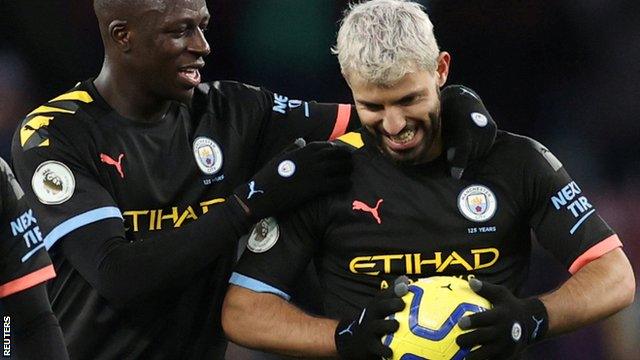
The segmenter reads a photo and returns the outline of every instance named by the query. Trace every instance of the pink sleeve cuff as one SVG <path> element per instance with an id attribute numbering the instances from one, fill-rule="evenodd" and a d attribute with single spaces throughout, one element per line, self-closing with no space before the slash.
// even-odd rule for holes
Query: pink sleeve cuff
<path id="1" fill-rule="evenodd" d="M 351 105 L 345 104 L 339 104 L 335 123 L 334 128 L 328 140 L 333 140 L 341 136 L 345 133 L 349 123 L 351 112 Z"/>
<path id="2" fill-rule="evenodd" d="M 24 290 L 39 284 L 48 280 L 55 277 L 55 271 L 53 265 L 49 265 L 45 267 L 21 277 L 13 280 L 4 284 L 0 286 L 0 299 L 5 297 Z"/>
<path id="3" fill-rule="evenodd" d="M 622 246 L 622 244 L 618 236 L 619 235 L 614 234 L 606 238 L 598 243 L 594 245 L 577 258 L 570 266 L 569 271 L 572 274 L 574 274 L 583 267 L 592 261 L 598 258 L 612 250 Z"/>

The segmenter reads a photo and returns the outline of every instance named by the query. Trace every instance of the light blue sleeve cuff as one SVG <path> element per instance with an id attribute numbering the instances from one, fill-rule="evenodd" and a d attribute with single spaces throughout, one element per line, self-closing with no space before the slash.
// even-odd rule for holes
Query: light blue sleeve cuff
<path id="1" fill-rule="evenodd" d="M 121 212 L 117 207 L 108 206 L 91 210 L 73 217 L 61 223 L 49 232 L 43 241 L 47 250 L 51 248 L 58 240 L 73 231 L 89 224 L 108 218 L 118 218 L 123 219 Z"/>
<path id="2" fill-rule="evenodd" d="M 238 286 L 251 290 L 255 292 L 266 293 L 271 293 L 281 297 L 287 301 L 292 297 L 284 292 L 274 287 L 260 281 L 244 275 L 234 272 L 230 278 L 229 283 Z"/>
<path id="3" fill-rule="evenodd" d="M 117 207 L 109 206 L 91 210 L 68 219 L 61 223 L 49 232 L 49 234 L 43 239 L 43 243 L 32 249 L 22 257 L 21 261 L 24 263 L 30 258 L 39 250 L 43 248 L 48 250 L 60 239 L 71 232 L 86 225 L 108 218 L 118 218 L 122 219 L 122 215 L 120 211 Z"/>

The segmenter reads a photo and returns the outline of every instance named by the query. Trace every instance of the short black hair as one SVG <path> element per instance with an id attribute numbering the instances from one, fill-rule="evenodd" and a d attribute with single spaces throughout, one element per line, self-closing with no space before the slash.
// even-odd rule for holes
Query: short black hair
<path id="1" fill-rule="evenodd" d="M 166 6 L 166 0 L 94 0 L 93 3 L 94 10 L 99 20 L 105 20 L 109 21 L 113 18 L 122 16 L 122 14 L 128 12 L 135 13 L 133 10 L 143 5 L 154 5 L 163 8 Z"/>

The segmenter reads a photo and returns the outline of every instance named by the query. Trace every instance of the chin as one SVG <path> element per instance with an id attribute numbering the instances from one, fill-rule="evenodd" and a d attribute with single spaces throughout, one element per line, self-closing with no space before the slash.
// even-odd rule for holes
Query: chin
<path id="1" fill-rule="evenodd" d="M 186 104 L 190 104 L 194 94 L 194 88 L 189 88 L 191 89 L 181 89 L 181 91 L 174 93 L 172 97 L 173 100 Z"/>
<path id="2" fill-rule="evenodd" d="M 395 163 L 402 165 L 413 165 L 422 163 L 427 162 L 427 147 L 424 146 L 424 144 L 420 144 L 414 148 L 401 152 L 401 153 L 393 151 L 385 147 L 382 152 Z"/>

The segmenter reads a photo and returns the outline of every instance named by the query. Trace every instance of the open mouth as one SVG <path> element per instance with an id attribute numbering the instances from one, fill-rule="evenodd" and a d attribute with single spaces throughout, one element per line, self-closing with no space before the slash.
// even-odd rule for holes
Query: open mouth
<path id="1" fill-rule="evenodd" d="M 415 147 L 421 142 L 424 135 L 424 130 L 420 127 L 405 127 L 401 132 L 395 135 L 383 135 L 384 142 L 387 147 L 391 150 L 395 152 L 401 152 L 406 151 Z"/>
<path id="2" fill-rule="evenodd" d="M 194 87 L 200 84 L 201 80 L 201 78 L 199 70 L 195 68 L 187 68 L 179 71 L 179 77 L 181 81 L 182 82 L 191 87 Z"/>

